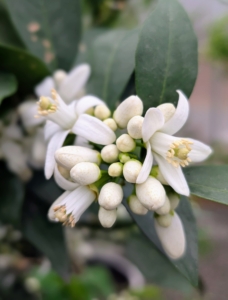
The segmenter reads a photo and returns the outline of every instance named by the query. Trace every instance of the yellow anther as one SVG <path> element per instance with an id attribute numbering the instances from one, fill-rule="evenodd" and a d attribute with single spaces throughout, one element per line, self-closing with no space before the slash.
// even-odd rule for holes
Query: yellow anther
<path id="1" fill-rule="evenodd" d="M 75 220 L 72 214 L 68 214 L 66 213 L 66 209 L 65 205 L 61 205 L 63 206 L 58 206 L 54 208 L 55 216 L 55 217 L 59 222 L 63 223 L 63 225 L 67 226 L 74 227 L 76 222 L 75 221 Z"/>

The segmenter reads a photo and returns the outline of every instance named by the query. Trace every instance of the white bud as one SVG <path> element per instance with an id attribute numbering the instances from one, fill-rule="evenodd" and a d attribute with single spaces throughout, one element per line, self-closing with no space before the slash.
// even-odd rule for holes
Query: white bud
<path id="1" fill-rule="evenodd" d="M 163 114 L 165 121 L 166 123 L 174 114 L 176 109 L 175 108 L 173 104 L 169 103 L 166 103 L 162 104 L 156 107 L 159 109 L 160 109 Z"/>
<path id="2" fill-rule="evenodd" d="M 57 167 L 59 171 L 59 172 L 65 179 L 70 180 L 70 170 L 67 169 L 59 165 L 57 165 Z"/>
<path id="3" fill-rule="evenodd" d="M 148 212 L 147 208 L 144 207 L 141 203 L 136 195 L 131 195 L 128 199 L 128 203 L 130 208 L 133 213 L 140 215 L 144 215 Z"/>
<path id="4" fill-rule="evenodd" d="M 91 108 L 87 109 L 85 113 L 92 116 L 94 115 L 94 108 L 93 107 L 89 107 Z"/>
<path id="5" fill-rule="evenodd" d="M 102 149 L 101 153 L 101 157 L 103 160 L 104 161 L 108 163 L 112 163 L 118 161 L 118 159 L 119 151 L 116 145 L 112 144 L 106 146 Z"/>
<path id="6" fill-rule="evenodd" d="M 26 290 L 31 293 L 38 293 L 36 292 L 40 291 L 41 288 L 40 283 L 38 279 L 34 277 L 29 277 L 27 278 L 26 278 L 24 283 L 25 285 Z"/>
<path id="7" fill-rule="evenodd" d="M 170 200 L 171 209 L 174 210 L 178 207 L 180 200 L 180 196 L 176 193 L 170 193 L 169 195 L 168 193 L 169 202 Z"/>
<path id="8" fill-rule="evenodd" d="M 111 112 L 107 106 L 105 105 L 101 105 L 103 104 L 96 106 L 94 110 L 94 116 L 100 119 L 101 120 L 107 119 L 111 114 Z"/>
<path id="9" fill-rule="evenodd" d="M 169 213 L 165 215 L 160 215 L 156 216 L 156 220 L 160 226 L 165 227 L 169 227 L 171 224 L 173 216 L 173 215 Z"/>
<path id="10" fill-rule="evenodd" d="M 117 129 L 117 125 L 114 119 L 110 118 L 109 118 L 107 119 L 106 119 L 103 121 L 111 130 L 116 131 Z"/>
<path id="11" fill-rule="evenodd" d="M 142 126 L 144 118 L 141 116 L 133 116 L 135 117 L 131 118 L 127 125 L 127 129 L 128 133 L 132 138 L 137 139 L 141 139 L 142 137 Z"/>
<path id="12" fill-rule="evenodd" d="M 141 170 L 142 166 L 141 162 L 137 160 L 130 160 L 124 164 L 123 171 L 124 178 L 130 183 L 136 183 L 137 178 Z"/>
<path id="13" fill-rule="evenodd" d="M 117 148 L 122 152 L 130 152 L 135 149 L 136 145 L 134 140 L 127 134 L 122 134 L 116 141 Z"/>
<path id="14" fill-rule="evenodd" d="M 143 205 L 150 210 L 156 210 L 164 205 L 166 198 L 166 193 L 163 186 L 162 185 L 158 180 L 153 177 L 150 176 L 144 183 L 140 184 L 136 184 L 136 194 L 138 198 Z"/>
<path id="15" fill-rule="evenodd" d="M 112 227 L 115 222 L 117 217 L 117 213 L 116 209 L 112 210 L 107 210 L 102 207 L 101 206 L 99 210 L 98 217 L 100 222 L 103 227 L 108 228 Z"/>
<path id="16" fill-rule="evenodd" d="M 116 208 L 122 201 L 123 197 L 123 192 L 122 187 L 118 184 L 111 182 L 109 182 L 103 186 L 100 192 L 98 199 L 98 201 L 100 205 L 101 206 L 107 210 L 112 210 Z"/>
<path id="17" fill-rule="evenodd" d="M 72 169 L 77 163 L 82 162 L 92 162 L 98 164 L 100 164 L 101 161 L 99 152 L 91 149 L 79 146 L 67 146 L 59 149 L 55 152 L 55 158 L 57 163 L 67 169 Z"/>
<path id="18" fill-rule="evenodd" d="M 167 196 L 166 195 L 166 199 L 165 202 L 163 206 L 156 210 L 156 213 L 160 215 L 165 215 L 169 213 L 171 208 L 170 203 L 170 202 Z"/>
<path id="19" fill-rule="evenodd" d="M 65 71 L 61 70 L 57 70 L 54 74 L 53 76 L 55 83 L 57 87 L 58 89 L 59 87 L 64 80 L 66 78 L 67 74 Z"/>
<path id="20" fill-rule="evenodd" d="M 71 169 L 70 174 L 70 175 L 73 180 L 81 185 L 89 185 L 95 182 L 100 178 L 101 174 L 100 169 L 96 164 L 89 162 L 82 162 L 77 164 Z"/>
<path id="21" fill-rule="evenodd" d="M 155 217 L 155 227 L 157 234 L 166 253 L 171 259 L 178 259 L 182 257 L 184 255 L 186 247 L 186 242 L 184 230 L 181 219 L 179 217 L 175 212 L 170 225 L 170 226 L 166 228 L 165 227 L 161 227 Z"/>
<path id="22" fill-rule="evenodd" d="M 140 98 L 136 96 L 130 96 L 119 105 L 114 113 L 113 119 L 114 118 L 117 124 L 120 128 L 126 128 L 128 123 L 131 118 L 138 115 L 141 116 L 143 112 L 143 104 Z"/>
<path id="23" fill-rule="evenodd" d="M 150 174 L 158 180 L 164 185 L 169 185 L 163 176 L 158 166 L 154 166 L 152 169 Z"/>
<path id="24" fill-rule="evenodd" d="M 123 164 L 119 162 L 115 162 L 117 163 L 113 163 L 109 166 L 108 171 L 109 176 L 114 177 L 118 177 L 122 175 L 123 169 Z"/>
<path id="25" fill-rule="evenodd" d="M 131 161 L 131 158 L 129 154 L 125 153 L 121 153 L 120 152 L 119 157 L 120 162 L 124 164 L 125 163 L 129 161 L 130 159 Z"/>

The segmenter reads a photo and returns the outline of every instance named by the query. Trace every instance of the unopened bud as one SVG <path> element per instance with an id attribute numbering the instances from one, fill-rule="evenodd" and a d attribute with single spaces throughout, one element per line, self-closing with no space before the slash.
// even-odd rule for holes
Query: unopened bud
<path id="1" fill-rule="evenodd" d="M 164 205 L 166 198 L 166 193 L 163 186 L 162 185 L 158 180 L 153 177 L 150 176 L 144 183 L 140 184 L 136 184 L 136 194 L 138 198 L 143 205 L 150 210 L 156 210 Z"/>
<path id="2" fill-rule="evenodd" d="M 122 134 L 116 141 L 117 148 L 122 152 L 130 152 L 134 150 L 136 146 L 135 141 L 127 134 Z"/>
<path id="3" fill-rule="evenodd" d="M 58 88 L 64 80 L 66 78 L 67 74 L 65 71 L 61 70 L 57 70 L 54 74 L 53 76 L 55 83 L 57 87 Z"/>
<path id="4" fill-rule="evenodd" d="M 180 196 L 176 193 L 169 193 L 168 196 L 170 203 L 171 209 L 174 210 L 178 207 L 180 200 Z"/>
<path id="5" fill-rule="evenodd" d="M 109 182 L 103 186 L 100 192 L 98 199 L 100 206 L 101 206 L 107 210 L 112 210 L 116 208 L 122 201 L 123 197 L 123 192 L 122 187 L 118 184 L 111 182 Z"/>
<path id="6" fill-rule="evenodd" d="M 89 162 L 83 162 L 79 163 L 72 168 L 70 172 L 70 175 L 73 180 L 81 185 L 89 185 L 95 182 L 100 178 L 101 174 L 100 169 L 96 164 Z"/>
<path id="7" fill-rule="evenodd" d="M 166 195 L 166 199 L 165 202 L 163 206 L 156 210 L 156 213 L 160 215 L 165 215 L 169 213 L 170 211 L 171 205 L 170 207 L 170 202 L 167 196 Z"/>
<path id="8" fill-rule="evenodd" d="M 166 122 L 173 116 L 175 112 L 175 108 L 173 104 L 169 103 L 166 103 L 162 104 L 156 107 L 163 113 L 163 114 L 165 121 Z"/>
<path id="9" fill-rule="evenodd" d="M 171 224 L 173 216 L 172 214 L 168 213 L 169 214 L 161 215 L 156 216 L 156 220 L 160 226 L 165 227 L 169 227 Z"/>
<path id="10" fill-rule="evenodd" d="M 182 257 L 184 255 L 186 247 L 186 240 L 184 230 L 181 219 L 179 217 L 175 212 L 169 227 L 161 227 L 157 221 L 157 218 L 155 218 L 155 228 L 160 241 L 167 255 L 172 259 L 178 259 Z"/>
<path id="11" fill-rule="evenodd" d="M 123 164 L 119 162 L 115 162 L 117 163 L 113 163 L 109 166 L 108 171 L 109 176 L 114 177 L 118 177 L 122 175 L 123 169 Z"/>
<path id="12" fill-rule="evenodd" d="M 138 115 L 141 116 L 143 112 L 143 104 L 140 98 L 136 96 L 130 96 L 119 105 L 114 113 L 114 116 L 113 116 L 117 124 L 120 128 L 126 128 L 128 123 L 131 118 Z"/>
<path id="13" fill-rule="evenodd" d="M 123 171 L 124 178 L 130 183 L 136 183 L 137 178 L 141 170 L 142 166 L 141 162 L 137 160 L 130 160 L 124 164 Z"/>
<path id="14" fill-rule="evenodd" d="M 85 113 L 92 116 L 94 115 L 94 108 L 93 107 L 89 107 L 91 108 L 87 109 Z"/>
<path id="15" fill-rule="evenodd" d="M 96 106 L 94 110 L 94 116 L 100 119 L 101 120 L 107 119 L 111 114 L 111 112 L 107 106 L 105 105 L 101 105 L 103 104 Z"/>
<path id="16" fill-rule="evenodd" d="M 108 163 L 112 163 L 118 161 L 118 159 L 119 151 L 116 145 L 112 144 L 106 146 L 102 149 L 101 153 L 101 157 L 103 160 L 104 161 Z"/>
<path id="17" fill-rule="evenodd" d="M 129 154 L 125 153 L 120 153 L 119 156 L 119 161 L 124 164 L 125 163 L 129 161 L 130 159 L 131 161 L 131 158 Z"/>
<path id="18" fill-rule="evenodd" d="M 65 179 L 69 180 L 70 178 L 70 170 L 67 169 L 59 165 L 57 165 L 57 169 L 58 167 L 59 172 Z"/>
<path id="19" fill-rule="evenodd" d="M 127 129 L 128 133 L 132 138 L 137 139 L 141 139 L 142 137 L 142 126 L 144 118 L 141 116 L 133 116 L 135 117 L 131 118 L 127 125 Z"/>
<path id="20" fill-rule="evenodd" d="M 107 210 L 102 207 L 100 207 L 98 215 L 99 220 L 101 224 L 104 228 L 108 228 L 112 227 L 115 222 L 117 217 L 117 213 L 116 209 L 112 210 Z"/>
<path id="21" fill-rule="evenodd" d="M 110 118 L 109 118 L 107 119 L 106 119 L 103 121 L 111 130 L 116 131 L 117 129 L 117 125 L 114 119 Z"/>
<path id="22" fill-rule="evenodd" d="M 158 180 L 164 185 L 168 185 L 167 181 L 166 181 L 161 172 L 158 166 L 153 166 L 152 170 L 151 171 L 150 175 L 154 177 Z"/>
<path id="23" fill-rule="evenodd" d="M 91 149 L 79 146 L 68 146 L 58 149 L 55 153 L 55 158 L 57 163 L 65 168 L 69 170 L 73 168 L 77 163 L 82 162 L 92 162 L 98 164 L 100 164 L 101 161 L 99 152 Z"/>
<path id="24" fill-rule="evenodd" d="M 136 195 L 131 195 L 128 199 L 128 203 L 130 208 L 133 213 L 140 215 L 144 215 L 148 212 L 147 208 L 144 207 L 141 203 Z"/>

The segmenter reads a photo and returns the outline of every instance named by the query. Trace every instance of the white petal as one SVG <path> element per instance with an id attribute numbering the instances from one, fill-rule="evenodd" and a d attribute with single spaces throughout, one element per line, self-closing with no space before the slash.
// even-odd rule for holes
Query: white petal
<path id="1" fill-rule="evenodd" d="M 79 115 L 85 112 L 90 108 L 99 105 L 107 105 L 102 100 L 94 96 L 92 96 L 88 95 L 90 96 L 85 96 L 78 100 L 76 107 L 76 111 L 77 115 Z"/>
<path id="2" fill-rule="evenodd" d="M 64 178 L 60 173 L 58 169 L 58 165 L 56 164 L 55 163 L 54 177 L 56 182 L 62 189 L 71 191 L 75 189 L 80 185 L 74 182 L 72 182 Z"/>
<path id="3" fill-rule="evenodd" d="M 146 142 L 149 140 L 154 133 L 162 128 L 164 124 L 164 117 L 161 111 L 157 108 L 151 108 L 147 110 L 142 127 L 142 131 L 143 141 Z"/>
<path id="4" fill-rule="evenodd" d="M 55 221 L 57 222 L 59 221 L 55 219 L 54 208 L 54 207 L 59 205 L 63 199 L 71 193 L 71 191 L 66 191 L 58 197 L 53 203 L 49 209 L 48 213 L 48 217 L 51 221 Z"/>
<path id="5" fill-rule="evenodd" d="M 194 143 L 191 146 L 192 149 L 188 156 L 192 161 L 193 162 L 200 162 L 208 158 L 208 156 L 212 153 L 212 149 L 207 145 L 199 141 L 192 139 L 187 138 L 187 140 L 188 140 Z"/>
<path id="6" fill-rule="evenodd" d="M 59 89 L 59 92 L 61 96 L 62 96 L 66 103 L 68 103 L 77 98 L 77 95 L 80 91 L 85 85 L 90 75 L 90 66 L 87 64 L 81 64 L 73 69 L 66 77 L 62 83 Z"/>
<path id="7" fill-rule="evenodd" d="M 54 79 L 53 81 L 52 77 L 46 77 L 42 82 L 35 87 L 35 92 L 38 97 L 45 96 L 51 96 L 51 91 L 54 87 L 55 89 Z"/>
<path id="8" fill-rule="evenodd" d="M 57 124 L 49 120 L 47 120 L 45 125 L 44 128 L 44 139 L 47 141 L 56 133 L 59 131 L 62 131 L 62 128 Z"/>
<path id="9" fill-rule="evenodd" d="M 79 146 L 87 148 L 93 149 L 93 147 L 90 143 L 89 145 L 89 141 L 83 137 L 79 136 L 76 136 L 74 141 L 74 145 L 77 146 Z"/>
<path id="10" fill-rule="evenodd" d="M 156 132 L 152 137 L 150 140 L 151 148 L 152 148 L 152 152 L 154 152 L 164 157 L 165 159 L 168 150 L 169 150 L 172 143 L 176 141 L 178 141 L 182 138 L 176 137 L 174 137 L 170 135 L 159 132 Z"/>
<path id="11" fill-rule="evenodd" d="M 55 151 L 61 147 L 62 146 L 65 139 L 69 132 L 69 130 L 65 131 L 62 131 L 56 132 L 50 140 L 48 145 L 47 150 L 45 164 L 45 177 L 49 180 L 52 175 L 54 170 L 55 164 Z"/>
<path id="12" fill-rule="evenodd" d="M 23 125 L 26 129 L 32 127 L 37 126 L 43 123 L 44 123 L 45 119 L 41 116 L 37 117 L 34 116 L 37 115 L 37 101 L 35 100 L 29 100 L 22 103 L 18 106 L 18 111 L 22 121 Z"/>
<path id="13" fill-rule="evenodd" d="M 114 132 L 105 124 L 100 120 L 94 117 L 84 114 L 82 114 L 78 119 L 75 125 L 72 130 L 74 133 L 85 138 L 90 141 L 98 144 L 105 145 L 111 144 L 116 140 L 116 136 Z"/>
<path id="14" fill-rule="evenodd" d="M 147 180 L 148 177 L 151 171 L 151 170 L 153 163 L 153 155 L 152 155 L 150 143 L 148 141 L 147 146 L 147 152 L 146 157 L 145 159 L 142 167 L 136 181 L 137 184 L 140 184 Z"/>
<path id="15" fill-rule="evenodd" d="M 159 166 L 159 168 L 163 176 L 168 183 L 177 193 L 187 196 L 189 196 L 190 193 L 188 185 L 182 171 L 181 167 L 175 167 L 173 166 L 169 163 L 162 157 L 161 156 L 154 153 L 153 152 L 154 157 L 156 160 Z"/>
<path id="16" fill-rule="evenodd" d="M 164 125 L 161 131 L 168 134 L 172 135 L 179 131 L 182 128 L 186 121 L 188 117 L 189 111 L 189 104 L 188 100 L 184 94 L 179 90 L 178 91 L 179 97 L 178 104 L 176 110 L 174 114 Z"/>

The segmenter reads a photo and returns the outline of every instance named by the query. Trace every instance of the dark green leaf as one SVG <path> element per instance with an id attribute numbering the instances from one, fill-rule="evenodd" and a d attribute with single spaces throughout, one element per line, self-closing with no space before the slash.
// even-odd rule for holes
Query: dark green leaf
<path id="1" fill-rule="evenodd" d="M 126 30 L 114 30 L 98 37 L 95 42 L 91 50 L 91 57 L 90 62 L 92 69 L 92 74 L 91 79 L 88 85 L 88 91 L 96 95 L 108 103 L 111 108 L 115 110 L 116 104 L 120 99 L 120 98 L 133 72 L 135 65 L 135 52 L 138 40 L 138 30 L 134 30 L 130 31 Z"/>
<path id="2" fill-rule="evenodd" d="M 176 90 L 180 89 L 189 97 L 191 93 L 197 76 L 197 41 L 187 14 L 176 0 L 159 0 L 158 5 L 144 23 L 139 39 L 136 55 L 136 88 L 138 96 L 144 101 L 145 107 L 147 109 L 152 106 L 156 106 L 162 103 L 169 102 L 176 104 L 178 97 Z"/>
<path id="3" fill-rule="evenodd" d="M 197 262 L 198 258 L 197 237 L 196 227 L 195 220 L 189 201 L 186 197 L 182 197 L 177 211 L 184 225 L 187 242 L 187 250 L 185 254 L 181 259 L 177 260 L 170 260 L 175 267 L 189 280 L 192 285 L 196 286 L 198 282 L 198 269 Z M 131 212 L 127 204 L 126 200 L 124 200 L 124 204 L 132 217 L 142 231 L 153 244 L 164 254 L 165 254 L 158 238 L 154 227 L 153 214 L 149 212 L 144 216 L 137 215 Z M 128 190 L 128 195 L 130 194 Z"/>
<path id="4" fill-rule="evenodd" d="M 17 89 L 17 81 L 14 75 L 6 73 L 1 73 L 0 71 L 0 105 L 4 98 L 8 97 L 15 93 Z"/>
<path id="5" fill-rule="evenodd" d="M 46 66 L 37 58 L 33 56 L 27 52 L 23 50 L 5 46 L 0 45 L 0 58 L 1 56 L 0 65 L 0 69 L 7 72 L 11 73 L 16 76 L 20 89 L 26 91 L 32 91 L 35 84 L 39 82 L 45 77 L 49 75 L 49 72 Z"/>
<path id="6" fill-rule="evenodd" d="M 19 225 L 21 218 L 21 211 L 24 198 L 24 188 L 21 181 L 14 175 L 10 173 L 1 165 L 0 176 L 0 193 L 1 197 L 0 202 L 0 220 L 3 222 L 8 224 Z"/>
<path id="7" fill-rule="evenodd" d="M 81 24 L 80 13 L 80 0 L 57 0 L 53 1 L 47 0 L 5 0 L 12 19 L 25 44 L 31 52 L 45 62 L 54 70 L 57 68 L 62 68 L 67 70 L 71 67 L 75 57 L 80 39 Z"/>
<path id="8" fill-rule="evenodd" d="M 191 167 L 184 169 L 184 172 L 192 194 L 200 197 L 218 202 L 224 204 L 228 205 L 228 165 L 222 166 L 197 166 Z"/>

